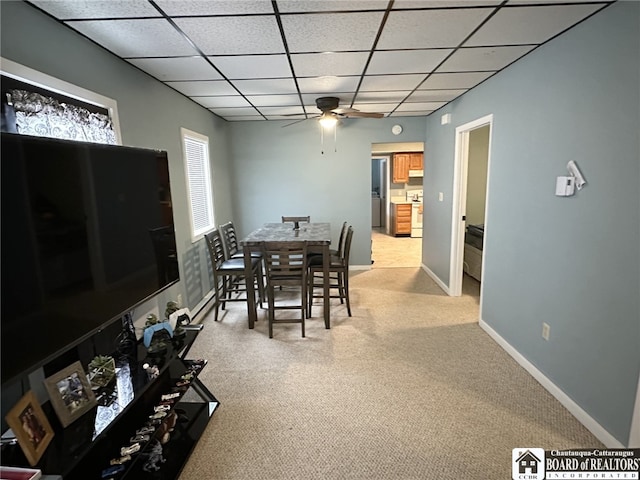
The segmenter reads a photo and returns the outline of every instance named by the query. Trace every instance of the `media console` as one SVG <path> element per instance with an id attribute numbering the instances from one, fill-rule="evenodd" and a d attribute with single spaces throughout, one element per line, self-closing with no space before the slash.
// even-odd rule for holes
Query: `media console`
<path id="1" fill-rule="evenodd" d="M 142 343 L 138 341 L 128 356 L 116 360 L 116 377 L 110 386 L 95 392 L 99 404 L 63 429 L 49 401 L 43 405 L 43 410 L 54 431 L 54 437 L 35 467 L 41 469 L 44 475 L 58 475 L 67 480 L 101 479 L 176 479 L 218 405 L 218 401 L 198 377 L 207 362 L 201 359 L 190 360 L 186 358 L 193 343 L 202 329 L 203 325 L 187 325 L 185 335 L 172 341 L 162 356 L 150 356 Z M 59 353 L 56 358 L 44 367 L 44 375 L 48 376 L 67 365 L 80 360 L 85 370 L 91 357 L 111 353 L 105 350 L 117 344 L 120 331 L 119 320 L 99 331 L 81 343 Z M 2 446 L 2 464 L 9 466 L 29 466 L 19 444 Z M 3 383 L 3 401 L 6 387 Z"/>

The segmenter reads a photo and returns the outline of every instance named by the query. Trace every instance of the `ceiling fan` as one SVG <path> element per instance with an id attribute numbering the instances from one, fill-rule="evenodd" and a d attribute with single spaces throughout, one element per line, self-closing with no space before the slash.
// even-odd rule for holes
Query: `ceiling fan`
<path id="1" fill-rule="evenodd" d="M 320 97 L 315 100 L 317 108 L 323 113 L 310 118 L 317 118 L 321 125 L 326 128 L 335 125 L 340 118 L 382 118 L 385 114 L 373 112 L 362 112 L 356 109 L 350 108 L 339 108 L 340 99 L 337 97 Z M 285 126 L 289 126 L 304 120 L 304 119 L 284 125 Z"/>

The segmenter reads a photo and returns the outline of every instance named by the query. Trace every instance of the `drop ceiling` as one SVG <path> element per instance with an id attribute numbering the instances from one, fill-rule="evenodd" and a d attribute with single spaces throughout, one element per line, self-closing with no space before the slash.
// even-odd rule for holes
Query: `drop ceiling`
<path id="1" fill-rule="evenodd" d="M 540 46 L 609 5 L 612 1 L 470 0 L 51 0 L 32 0 L 27 2 L 228 121 L 302 119 L 319 115 L 314 99 L 324 96 L 340 97 L 340 107 L 382 113 L 386 116 L 422 116 L 430 114 Z"/>

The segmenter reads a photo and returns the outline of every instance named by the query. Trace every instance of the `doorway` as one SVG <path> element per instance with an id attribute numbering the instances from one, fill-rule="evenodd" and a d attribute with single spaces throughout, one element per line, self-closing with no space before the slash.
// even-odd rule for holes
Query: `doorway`
<path id="1" fill-rule="evenodd" d="M 489 187 L 489 176 L 491 133 L 493 116 L 489 115 L 456 128 L 454 179 L 452 218 L 452 231 L 449 292 L 451 296 L 462 296 L 464 280 L 471 278 L 479 283 L 481 303 L 484 260 L 483 252 L 485 241 L 486 219 L 486 209 Z"/>
<path id="2" fill-rule="evenodd" d="M 372 268 L 387 268 L 420 267 L 422 260 L 422 239 L 408 235 L 395 237 L 392 226 L 392 209 L 395 202 L 406 201 L 407 190 L 423 190 L 423 178 L 419 176 L 413 177 L 398 183 L 393 181 L 393 162 L 394 154 L 401 152 L 412 152 L 423 154 L 424 150 L 424 142 L 404 142 L 396 143 L 372 144 L 371 155 L 372 162 L 371 173 L 371 189 L 372 217 L 371 228 L 371 257 Z"/>

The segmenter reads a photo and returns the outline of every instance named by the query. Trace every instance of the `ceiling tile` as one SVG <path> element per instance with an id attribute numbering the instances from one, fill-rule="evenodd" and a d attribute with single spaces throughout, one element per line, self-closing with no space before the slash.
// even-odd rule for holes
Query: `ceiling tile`
<path id="1" fill-rule="evenodd" d="M 223 80 L 218 80 L 216 81 L 195 81 L 173 82 L 165 82 L 170 86 L 180 92 L 188 96 L 205 96 L 228 95 L 236 95 L 237 91 L 227 82 Z"/>
<path id="2" fill-rule="evenodd" d="M 432 111 L 437 109 L 443 106 L 448 102 L 424 102 L 404 103 L 398 106 L 397 111 L 401 111 L 405 112 L 410 111 Z"/>
<path id="3" fill-rule="evenodd" d="M 330 76 L 324 76 L 326 77 L 302 78 L 298 79 L 298 84 L 302 93 L 330 93 L 342 91 L 355 91 L 359 81 L 359 77 L 351 76 L 340 77 Z"/>
<path id="4" fill-rule="evenodd" d="M 176 18 L 175 22 L 206 55 L 252 54 L 269 53 L 281 53 L 285 52 L 278 26 L 274 16 L 260 16 Z M 224 32 L 224 34 L 215 34 L 215 32 Z"/>
<path id="5" fill-rule="evenodd" d="M 411 94 L 405 101 L 405 103 L 422 102 L 447 102 L 453 100 L 467 91 L 467 89 L 457 89 L 453 90 L 418 90 Z"/>
<path id="6" fill-rule="evenodd" d="M 157 78 L 162 81 L 191 80 L 216 80 L 222 78 L 218 72 L 208 63 L 203 58 L 199 57 L 152 58 L 131 59 L 127 61 Z"/>
<path id="7" fill-rule="evenodd" d="M 389 0 L 307 0 L 303 1 L 297 0 L 278 0 L 277 4 L 280 12 L 312 12 L 333 11 L 360 10 L 385 10 Z"/>
<path id="8" fill-rule="evenodd" d="M 607 0 L 394 0 L 159 0 L 33 0 L 25 3 L 42 9 L 107 49 L 223 118 L 236 121 L 304 118 L 304 112 L 314 117 L 320 113 L 314 102 L 319 96 L 339 97 L 341 107 L 354 107 L 367 112 L 377 111 L 397 117 L 429 114 L 525 55 L 538 45 L 559 34 L 611 2 Z M 282 30 L 276 20 L 276 8 L 280 15 Z M 389 7 L 387 22 L 381 25 Z"/>
<path id="9" fill-rule="evenodd" d="M 462 73 L 433 73 L 419 88 L 419 90 L 428 89 L 466 89 L 471 88 L 491 76 L 494 72 L 464 72 Z"/>
<path id="10" fill-rule="evenodd" d="M 229 79 L 277 78 L 291 77 L 292 73 L 286 55 L 249 55 L 208 57 L 224 75 Z"/>
<path id="11" fill-rule="evenodd" d="M 167 14 L 171 16 L 198 15 L 218 15 L 262 13 L 273 14 L 274 12 L 271 0 L 217 0 L 213 1 L 193 0 L 155 0 L 158 5 Z"/>
<path id="12" fill-rule="evenodd" d="M 250 105 L 241 95 L 237 95 L 233 96 L 192 96 L 191 99 L 203 106 L 207 108 L 215 108 L 238 107 L 250 107 Z"/>
<path id="13" fill-rule="evenodd" d="M 231 122 L 240 121 L 262 121 L 265 119 L 261 116 L 252 116 L 248 115 L 244 116 L 243 115 L 239 116 L 234 116 L 226 118 L 224 119 Z"/>
<path id="14" fill-rule="evenodd" d="M 396 112 L 390 114 L 389 117 L 407 117 L 424 116 L 429 114 L 433 112 L 431 111 L 418 111 L 414 112 L 402 111 L 394 111 Z"/>
<path id="15" fill-rule="evenodd" d="M 369 54 L 366 52 L 323 52 L 325 53 L 307 54 L 292 54 L 291 58 L 296 75 L 302 77 L 328 76 L 349 75 L 362 75 Z"/>
<path id="16" fill-rule="evenodd" d="M 365 13 L 316 14 L 298 15 L 287 15 L 282 17 L 282 22 L 290 53 L 303 53 L 333 51 L 367 51 L 372 48 L 383 17 L 383 12 L 369 12 Z"/>
<path id="17" fill-rule="evenodd" d="M 367 74 L 389 74 L 412 73 L 421 73 L 425 74 L 434 70 L 453 50 L 448 49 L 435 49 L 431 50 L 386 51 L 376 51 L 373 55 L 371 61 L 367 70 Z"/>
<path id="18" fill-rule="evenodd" d="M 369 103 L 383 103 L 394 102 L 398 103 L 408 96 L 412 92 L 406 90 L 404 91 L 373 92 L 359 92 L 356 99 L 356 102 Z"/>
<path id="19" fill-rule="evenodd" d="M 407 74 L 403 75 L 376 75 L 366 76 L 363 80 L 360 91 L 380 91 L 411 90 L 415 89 L 426 76 L 423 74 Z"/>
<path id="20" fill-rule="evenodd" d="M 362 112 L 373 113 L 379 113 L 388 114 L 397 107 L 397 103 L 354 103 L 353 108 Z"/>
<path id="21" fill-rule="evenodd" d="M 503 8 L 484 25 L 466 42 L 464 46 L 542 43 L 576 23 L 600 8 L 600 5 L 560 5 L 556 6 L 535 6 Z"/>
<path id="22" fill-rule="evenodd" d="M 283 94 L 281 95 L 246 95 L 247 100 L 251 102 L 254 106 L 258 107 L 273 106 L 286 106 L 299 105 L 300 101 L 298 94 Z"/>
<path id="23" fill-rule="evenodd" d="M 226 118 L 227 117 L 238 116 L 243 115 L 256 116 L 260 114 L 252 107 L 240 107 L 238 108 L 216 108 L 210 109 L 216 114 Z"/>
<path id="24" fill-rule="evenodd" d="M 532 4 L 547 3 L 545 4 L 554 3 L 601 3 L 599 4 L 607 3 L 608 0 L 508 0 L 508 6 L 522 4 Z"/>
<path id="25" fill-rule="evenodd" d="M 77 21 L 67 22 L 67 24 L 104 47 L 121 57 L 190 56 L 197 53 L 184 37 L 179 34 L 165 19 L 135 19 L 131 20 Z"/>
<path id="26" fill-rule="evenodd" d="M 133 2 L 129 0 L 76 0 L 72 1 L 66 0 L 31 0 L 32 3 L 60 20 L 75 19 L 108 18 L 139 17 L 161 17 L 161 15 L 149 2 Z"/>
<path id="27" fill-rule="evenodd" d="M 377 46 L 381 50 L 416 48 L 456 47 L 468 36 L 469 32 L 478 26 L 492 12 L 494 8 L 476 8 L 470 9 L 434 10 L 418 11 L 392 11 L 388 19 Z"/>
<path id="28" fill-rule="evenodd" d="M 395 0 L 393 8 L 396 9 L 419 8 L 439 8 L 462 7 L 493 6 L 499 5 L 503 0 Z"/>
<path id="29" fill-rule="evenodd" d="M 245 95 L 279 94 L 291 94 L 296 93 L 295 82 L 290 78 L 288 79 L 258 79 L 236 80 L 232 83 Z"/>
<path id="30" fill-rule="evenodd" d="M 273 115 L 299 115 L 303 116 L 305 112 L 304 111 L 302 106 L 290 106 L 286 107 L 260 107 L 261 113 L 266 116 Z"/>
<path id="31" fill-rule="evenodd" d="M 496 71 L 502 69 L 534 48 L 534 46 L 527 46 L 482 47 L 472 48 L 462 48 L 458 50 L 438 68 L 438 72 L 488 71 Z"/>

